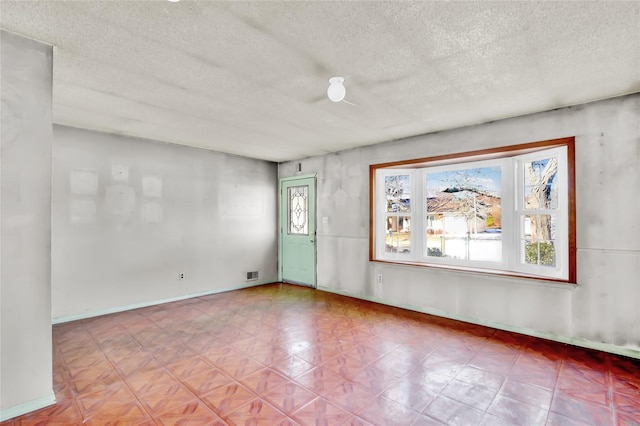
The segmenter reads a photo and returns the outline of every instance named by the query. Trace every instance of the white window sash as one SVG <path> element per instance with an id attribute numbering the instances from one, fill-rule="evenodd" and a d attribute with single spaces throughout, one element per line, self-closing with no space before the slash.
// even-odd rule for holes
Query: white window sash
<path id="1" fill-rule="evenodd" d="M 415 170 L 411 169 L 380 169 L 376 171 L 376 205 L 376 253 L 378 259 L 387 260 L 410 261 L 415 261 L 416 240 L 414 236 L 415 229 L 422 224 L 416 224 L 413 220 L 417 217 L 415 210 L 416 201 L 415 174 Z M 395 213 L 386 211 L 385 177 L 398 175 L 408 175 L 411 186 L 411 193 L 410 197 L 411 209 L 410 213 L 402 212 Z M 385 247 L 385 241 L 387 230 L 386 218 L 390 216 L 403 217 L 408 216 L 410 220 L 411 240 L 409 253 L 387 253 Z"/>
<path id="2" fill-rule="evenodd" d="M 427 195 L 426 175 L 435 173 L 455 170 L 476 168 L 495 167 L 497 166 L 501 168 L 501 192 L 500 190 L 502 217 L 502 221 L 504 224 L 505 198 L 504 194 L 509 192 L 513 186 L 505 175 L 506 171 L 510 176 L 509 169 L 510 159 L 503 159 L 468 161 L 452 164 L 440 166 L 428 167 L 420 169 L 420 181 L 424 183 L 423 200 L 420 204 L 426 206 Z M 504 270 L 508 265 L 505 258 L 505 238 L 510 239 L 510 233 L 508 229 L 505 236 L 505 228 L 503 224 L 501 233 L 502 249 L 501 261 L 497 262 L 491 261 L 480 261 L 456 259 L 444 257 L 427 256 L 426 249 L 422 252 L 420 261 L 426 263 L 471 268 L 500 270 Z M 425 219 L 425 225 L 423 229 L 421 240 L 426 248 L 426 217 L 430 212 L 425 211 L 423 215 Z M 505 207 L 509 208 L 509 204 Z"/>
<path id="3" fill-rule="evenodd" d="M 563 146 L 511 157 L 487 160 L 470 160 L 452 164 L 411 169 L 391 168 L 376 170 L 375 207 L 375 259 L 382 260 L 408 262 L 506 272 L 556 279 L 568 279 L 568 209 L 567 148 Z M 427 256 L 427 228 L 428 224 L 426 175 L 444 171 L 501 166 L 501 219 L 502 257 L 501 262 L 465 260 L 431 256 Z M 558 187 L 558 209 L 524 210 L 524 162 L 545 159 L 551 157 L 558 157 L 557 183 Z M 549 214 L 556 216 L 557 231 L 554 242 L 556 249 L 556 267 L 524 264 L 524 255 L 524 245 L 521 238 L 524 234 L 523 221 L 524 215 Z M 411 213 L 390 213 L 386 211 L 385 176 L 409 175 L 411 184 Z M 386 221 L 387 216 L 410 216 L 411 240 L 409 253 L 387 253 L 385 249 Z"/>
<path id="4" fill-rule="evenodd" d="M 513 265 L 513 271 L 552 278 L 568 279 L 568 204 L 567 151 L 566 147 L 557 147 L 514 157 L 516 174 L 516 203 L 515 207 L 516 231 L 515 251 L 518 255 Z M 554 209 L 525 209 L 523 204 L 525 183 L 524 176 L 524 163 L 550 158 L 552 157 L 558 158 L 557 180 L 558 190 L 558 207 Z M 521 238 L 524 234 L 524 218 L 528 215 L 550 215 L 555 217 L 557 230 L 554 242 L 556 267 L 537 265 L 524 264 L 524 245 Z"/>

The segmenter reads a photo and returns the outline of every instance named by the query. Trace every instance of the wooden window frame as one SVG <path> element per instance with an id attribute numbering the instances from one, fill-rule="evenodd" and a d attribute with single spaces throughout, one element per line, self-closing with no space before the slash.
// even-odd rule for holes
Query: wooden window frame
<path id="1" fill-rule="evenodd" d="M 479 273 L 510 277 L 531 279 L 571 284 L 577 284 L 576 210 L 575 179 L 575 137 L 566 137 L 556 139 L 471 151 L 376 164 L 369 165 L 369 198 L 370 202 L 369 233 L 369 261 L 374 262 L 393 264 L 401 264 L 431 268 Z M 398 169 L 421 168 L 460 163 L 474 161 L 512 157 L 556 147 L 566 147 L 567 153 L 567 162 L 566 166 L 567 176 L 568 227 L 566 231 L 568 240 L 567 267 L 567 279 L 561 279 L 495 269 L 485 269 L 446 265 L 423 262 L 376 259 L 376 217 L 377 213 L 376 190 L 376 172 L 381 169 Z"/>

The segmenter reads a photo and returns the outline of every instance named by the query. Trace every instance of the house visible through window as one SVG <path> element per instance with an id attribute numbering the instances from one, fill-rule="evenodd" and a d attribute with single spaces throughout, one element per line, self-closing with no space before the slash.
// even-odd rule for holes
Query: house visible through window
<path id="1" fill-rule="evenodd" d="M 371 260 L 470 270 L 571 282 L 575 282 L 575 203 L 573 183 L 574 169 L 574 138 L 566 138 L 488 150 L 371 166 L 372 191 L 371 210 L 372 223 Z"/>
<path id="2" fill-rule="evenodd" d="M 501 212 L 501 166 L 485 166 L 483 167 L 461 168 L 439 171 L 429 171 L 425 172 L 427 225 L 426 230 L 426 256 L 431 257 L 442 257 L 467 260 L 500 262 L 502 257 Z"/>

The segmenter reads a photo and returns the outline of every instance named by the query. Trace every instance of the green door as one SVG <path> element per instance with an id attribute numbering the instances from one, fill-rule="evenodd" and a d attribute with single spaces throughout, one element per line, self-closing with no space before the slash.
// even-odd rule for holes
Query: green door
<path id="1" fill-rule="evenodd" d="M 281 273 L 282 281 L 316 287 L 316 255 L 315 242 L 316 236 L 315 199 L 315 176 L 309 176 L 303 177 L 297 176 L 290 178 L 285 178 L 280 180 L 281 195 L 280 214 L 281 236 Z"/>

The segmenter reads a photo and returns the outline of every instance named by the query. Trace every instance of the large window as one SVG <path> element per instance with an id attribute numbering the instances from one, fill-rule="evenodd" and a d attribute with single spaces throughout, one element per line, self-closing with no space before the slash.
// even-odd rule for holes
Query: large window
<path id="1" fill-rule="evenodd" d="M 371 165 L 371 260 L 478 271 L 575 283 L 575 213 L 574 180 L 574 138 L 560 139 L 402 162 Z"/>

